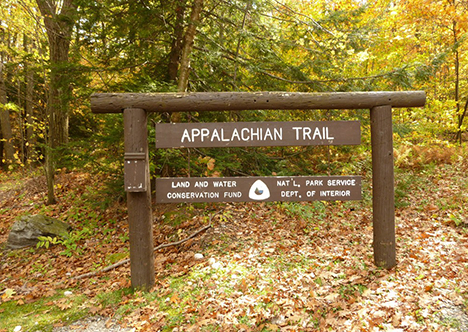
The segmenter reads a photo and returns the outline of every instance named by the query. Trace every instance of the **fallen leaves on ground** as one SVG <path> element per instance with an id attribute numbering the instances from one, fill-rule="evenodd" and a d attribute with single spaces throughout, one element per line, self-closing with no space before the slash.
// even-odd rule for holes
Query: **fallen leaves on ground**
<path id="1" fill-rule="evenodd" d="M 24 249 L 15 254 L 3 253 L 0 263 L 2 274 L 0 289 L 2 301 L 30 302 L 59 290 L 72 288 L 89 299 L 87 306 L 90 313 L 113 316 L 117 309 L 132 305 L 128 311 L 122 310 L 121 324 L 141 330 L 200 331 L 213 329 L 223 331 L 381 331 L 455 331 L 463 326 L 463 318 L 447 316 L 448 308 L 459 308 L 463 314 L 467 304 L 468 235 L 463 223 L 466 217 L 468 181 L 461 165 L 441 165 L 424 178 L 414 173 L 401 206 L 396 211 L 398 266 L 388 271 L 374 267 L 372 245 L 372 214 L 369 202 L 287 203 L 256 203 L 207 205 L 202 208 L 180 206 L 160 206 L 155 209 L 154 246 L 184 238 L 206 224 L 211 215 L 219 214 L 212 219 L 213 227 L 183 245 L 155 251 L 156 285 L 148 295 L 139 292 L 125 296 L 118 305 L 106 306 L 96 300 L 96 295 L 130 287 L 130 270 L 128 264 L 95 277 L 77 281 L 71 277 L 113 264 L 112 256 L 120 258 L 128 252 L 128 238 L 124 205 L 118 204 L 94 213 L 99 215 L 94 225 L 101 231 L 78 241 L 81 254 L 69 257 L 59 254 L 65 249 L 58 245 L 48 249 Z M 5 241 L 8 228 L 17 215 L 35 212 L 43 193 L 33 190 L 19 201 L 11 188 L 1 208 L 0 238 Z M 87 173 L 61 174 L 62 202 L 48 212 L 59 218 L 66 216 L 73 224 L 73 218 L 66 212 L 74 209 L 66 193 L 81 190 L 95 182 Z M 183 222 L 177 223 L 163 218 L 171 208 L 188 216 Z M 66 298 L 54 302 L 64 311 L 72 304 Z M 196 253 L 203 253 L 203 259 L 194 259 Z M 80 224 L 75 222 L 74 227 L 79 230 Z M 90 211 L 82 211 L 81 218 Z"/>

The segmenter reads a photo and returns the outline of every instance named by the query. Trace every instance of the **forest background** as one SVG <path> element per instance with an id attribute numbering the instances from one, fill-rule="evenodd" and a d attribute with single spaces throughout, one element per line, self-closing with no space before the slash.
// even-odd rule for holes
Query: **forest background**
<path id="1" fill-rule="evenodd" d="M 154 295 L 131 294 L 125 272 L 83 281 L 71 280 L 69 276 L 97 270 L 129 254 L 123 186 L 123 123 L 121 114 L 93 115 L 89 109 L 90 95 L 95 92 L 289 91 L 304 92 L 425 90 L 427 97 L 426 107 L 395 109 L 393 115 L 396 179 L 395 190 L 399 237 L 407 248 L 400 262 L 420 261 L 420 249 L 433 237 L 466 239 L 466 194 L 466 150 L 468 102 L 467 0 L 400 0 L 396 1 L 320 0 L 183 0 L 169 1 L 5 0 L 0 3 L 0 125 L 0 239 L 6 240 L 8 230 L 16 216 L 40 212 L 71 222 L 75 229 L 68 240 L 44 239 L 39 245 L 52 248 L 50 254 L 40 249 L 1 256 L 5 278 L 0 280 L 1 314 L 8 311 L 12 320 L 18 307 L 24 307 L 44 297 L 43 307 L 55 303 L 63 312 L 86 307 L 85 313 L 113 316 L 118 306 L 121 314 L 148 302 L 152 305 L 132 312 L 129 325 L 149 321 L 147 326 L 172 328 L 201 321 L 215 326 L 212 315 L 219 309 L 193 311 L 203 294 L 185 291 L 186 282 L 160 280 Z M 348 309 L 359 304 L 366 329 L 391 324 L 418 331 L 427 317 L 420 313 L 424 304 L 416 302 L 400 313 L 394 307 L 380 310 L 378 319 L 369 314 L 372 301 L 364 305 L 360 300 L 387 275 L 369 268 L 372 256 L 357 249 L 349 249 L 330 234 L 367 231 L 371 213 L 369 179 L 371 171 L 369 110 L 272 111 L 264 111 L 151 114 L 149 118 L 151 177 L 168 176 L 316 175 L 363 175 L 363 199 L 359 208 L 342 203 L 247 205 L 187 205 L 162 207 L 155 212 L 155 244 L 180 240 L 200 226 L 217 220 L 225 235 L 207 234 L 211 245 L 226 244 L 219 250 L 247 252 L 269 233 L 284 252 L 281 259 L 286 261 L 298 238 L 284 234 L 291 226 L 305 237 L 315 234 L 321 241 L 320 258 L 312 282 L 323 291 L 310 291 L 306 318 L 296 313 L 282 316 L 272 304 L 286 300 L 262 293 L 262 302 L 271 315 L 253 316 L 230 313 L 234 319 L 228 323 L 239 329 L 275 330 L 306 321 L 317 329 L 338 326 Z M 203 149 L 154 149 L 154 122 L 182 122 L 263 121 L 268 120 L 361 120 L 362 142 L 360 146 Z M 436 288 L 437 282 L 449 277 L 445 270 L 429 278 L 429 272 L 407 272 L 407 280 L 398 273 L 408 266 L 404 262 L 392 278 L 425 294 Z M 194 264 L 182 250 L 157 258 L 157 276 L 184 276 Z M 235 291 L 248 292 L 263 277 L 255 273 L 240 280 Z M 62 298 L 57 296 L 56 289 L 78 289 L 92 300 Z M 345 276 L 331 273 L 335 267 L 362 256 L 367 257 L 354 268 L 347 266 Z M 467 261 L 452 253 L 437 268 Z M 405 240 L 414 237 L 414 214 L 421 223 L 420 236 L 413 241 Z M 344 247 L 343 252 L 329 258 L 321 253 Z M 282 260 L 280 278 L 293 273 Z M 253 238 L 239 244 L 235 238 L 244 232 Z M 168 303 L 184 307 L 185 314 L 166 307 Z M 467 307 L 466 292 L 458 290 L 462 304 Z M 259 221 L 274 217 L 276 221 L 267 225 Z M 29 308 L 36 321 L 39 308 Z M 268 247 L 261 255 L 271 255 L 275 250 Z M 301 254 L 291 260 L 304 263 Z M 99 236 L 105 238 L 99 246 L 95 242 Z M 282 296 L 288 298 L 285 282 Z M 208 290 L 213 280 L 206 279 Z"/>
<path id="2" fill-rule="evenodd" d="M 0 9 L 1 34 L 0 93 L 1 150 L 0 167 L 6 170 L 43 164 L 48 178 L 49 203 L 55 202 L 53 176 L 57 169 L 89 166 L 93 168 L 106 167 L 121 174 L 122 152 L 122 116 L 94 116 L 88 107 L 92 92 L 288 91 L 303 92 L 326 91 L 425 90 L 428 96 L 425 109 L 404 109 L 394 113 L 394 129 L 406 144 L 445 144 L 463 141 L 468 103 L 466 40 L 467 34 L 466 1 L 288 1 L 163 1 L 31 1 L 2 1 Z M 224 175 L 240 172 L 248 174 L 314 172 L 319 167 L 334 168 L 330 154 L 314 161 L 303 158 L 285 167 L 285 155 L 298 155 L 296 149 L 271 149 L 266 153 L 247 151 L 188 151 L 152 151 L 153 175 L 199 175 L 207 171 L 206 165 L 215 163 L 211 171 Z M 364 112 L 243 112 L 154 115 L 150 122 L 185 121 L 213 121 L 319 119 L 362 119 L 364 127 L 369 124 Z M 311 155 L 313 148 L 307 148 L 300 152 Z"/>

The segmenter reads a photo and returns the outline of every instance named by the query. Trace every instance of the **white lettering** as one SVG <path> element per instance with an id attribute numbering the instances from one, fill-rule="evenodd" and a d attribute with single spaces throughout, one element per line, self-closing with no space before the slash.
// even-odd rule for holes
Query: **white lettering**
<path id="1" fill-rule="evenodd" d="M 254 139 L 254 135 L 256 138 L 255 138 L 256 140 L 260 140 L 262 135 L 262 129 L 260 128 L 251 128 L 251 139 L 254 140 Z M 257 131 L 254 131 L 255 130 Z"/>
<path id="2" fill-rule="evenodd" d="M 184 129 L 181 138 L 181 143 L 188 142 L 188 143 L 203 142 L 209 141 L 214 142 L 255 141 L 264 141 L 283 140 L 283 132 L 282 128 L 266 128 L 264 131 L 263 128 L 244 127 L 242 128 L 234 128 L 231 133 L 223 128 L 214 129 L 204 128 L 198 128 Z M 302 129 L 302 127 L 296 127 L 296 139 L 300 140 L 298 129 Z"/>
<path id="3" fill-rule="evenodd" d="M 279 129 L 279 131 L 276 127 L 274 130 L 274 136 L 275 138 L 273 139 L 278 140 L 282 140 L 282 128 Z"/>
<path id="4" fill-rule="evenodd" d="M 355 179 L 330 179 L 327 181 L 327 185 L 330 186 L 356 186 Z"/>
<path id="5" fill-rule="evenodd" d="M 212 143 L 215 139 L 215 137 L 217 141 L 220 141 L 221 140 L 217 129 L 214 129 L 212 134 L 211 137 L 211 139 Z"/>
<path id="6" fill-rule="evenodd" d="M 237 187 L 237 185 L 236 181 L 231 181 L 224 180 L 220 181 L 215 181 L 214 180 L 213 185 L 215 188 L 230 187 L 228 188 Z"/>
<path id="7" fill-rule="evenodd" d="M 239 141 L 240 141 L 240 137 L 237 129 L 235 128 L 233 132 L 231 137 L 231 141 L 235 140 L 233 139 L 235 138 Z"/>
<path id="8" fill-rule="evenodd" d="M 175 182 L 173 181 L 171 185 L 172 188 L 186 188 L 190 187 L 190 182 L 188 181 L 183 181 Z"/>
<path id="9" fill-rule="evenodd" d="M 307 127 L 303 128 L 303 140 L 307 140 L 305 139 L 311 140 L 310 133 L 311 133 L 311 129 L 310 127 Z"/>
<path id="10" fill-rule="evenodd" d="M 290 180 L 277 180 L 277 186 L 289 186 Z"/>
<path id="11" fill-rule="evenodd" d="M 306 194 L 307 197 L 314 197 L 316 192 L 314 191 L 307 191 Z"/>
<path id="12" fill-rule="evenodd" d="M 241 198 L 242 196 L 242 192 L 238 191 L 239 192 L 224 192 L 224 198 Z"/>
<path id="13" fill-rule="evenodd" d="M 299 191 L 281 191 L 281 197 L 298 197 Z"/>
<path id="14" fill-rule="evenodd" d="M 324 128 L 326 131 L 326 135 L 323 135 L 327 138 L 325 139 L 334 139 L 334 137 L 330 137 L 329 134 L 329 128 L 328 127 L 324 127 Z"/>
<path id="15" fill-rule="evenodd" d="M 351 194 L 350 190 L 341 190 L 343 191 L 337 190 L 327 190 L 325 191 L 320 191 L 320 197 L 349 197 Z"/>
<path id="16" fill-rule="evenodd" d="M 192 131 L 192 142 L 194 142 L 196 137 L 199 137 L 200 135 L 200 130 L 197 128 L 193 128 Z"/>
<path id="17" fill-rule="evenodd" d="M 212 199 L 219 198 L 219 192 L 168 192 L 166 196 L 167 196 L 168 199 L 189 199 L 187 200 L 194 199 L 203 199 L 208 198 Z"/>
<path id="18" fill-rule="evenodd" d="M 295 137 L 296 135 L 296 140 L 299 140 L 299 131 L 302 130 L 302 127 L 292 127 L 293 131 L 294 129 L 296 133 Z"/>
<path id="19" fill-rule="evenodd" d="M 189 143 L 190 141 L 190 137 L 187 129 L 185 129 L 182 136 L 181 141 L 181 143 L 183 143 L 185 138 L 188 139 Z"/>
<path id="20" fill-rule="evenodd" d="M 194 187 L 203 188 L 209 187 L 208 186 L 208 181 L 199 181 L 195 182 L 195 183 Z"/>
<path id="21" fill-rule="evenodd" d="M 209 133 L 210 133 L 209 129 L 205 128 L 202 128 L 201 131 L 201 141 L 203 142 L 205 138 L 208 138 L 209 137 Z"/>
<path id="22" fill-rule="evenodd" d="M 306 180 L 306 186 L 323 186 L 323 180 Z"/>
<path id="23" fill-rule="evenodd" d="M 313 139 L 314 140 L 316 139 L 316 135 L 317 137 L 318 135 L 319 139 L 322 139 L 321 132 L 320 134 L 320 129 L 317 127 L 316 126 L 313 136 L 312 140 Z"/>
<path id="24" fill-rule="evenodd" d="M 222 141 L 227 142 L 229 141 L 229 138 L 226 139 L 224 136 L 224 129 L 221 129 L 221 131 Z"/>
<path id="25" fill-rule="evenodd" d="M 241 137 L 243 141 L 248 141 L 249 139 L 249 129 L 247 128 L 242 128 L 241 133 Z M 244 134 L 244 133 L 246 133 L 245 137 Z"/>

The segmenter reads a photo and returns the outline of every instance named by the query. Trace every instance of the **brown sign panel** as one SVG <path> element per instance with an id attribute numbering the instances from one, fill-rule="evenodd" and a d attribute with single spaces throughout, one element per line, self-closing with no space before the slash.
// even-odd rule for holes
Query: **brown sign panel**
<path id="1" fill-rule="evenodd" d="M 356 145 L 361 144 L 360 121 L 297 121 L 295 122 L 241 122 L 219 123 L 156 123 L 156 148 L 211 147 L 232 147 L 255 146 L 297 146 L 320 145 Z"/>
<path id="2" fill-rule="evenodd" d="M 280 177 L 234 177 L 212 178 L 156 178 L 156 203 L 205 202 L 244 202 L 255 201 L 259 202 L 268 201 L 311 201 L 320 200 L 327 201 L 342 200 L 361 200 L 361 176 L 298 176 L 290 177 L 282 176 Z"/>

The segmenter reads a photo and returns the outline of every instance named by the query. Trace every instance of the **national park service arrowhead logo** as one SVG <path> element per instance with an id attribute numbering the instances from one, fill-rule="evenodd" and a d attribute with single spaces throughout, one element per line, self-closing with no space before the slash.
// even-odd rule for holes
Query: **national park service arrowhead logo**
<path id="1" fill-rule="evenodd" d="M 269 198 L 270 196 L 270 192 L 268 187 L 263 181 L 259 180 L 258 180 L 254 182 L 249 191 L 249 198 L 255 200 L 264 200 Z"/>

